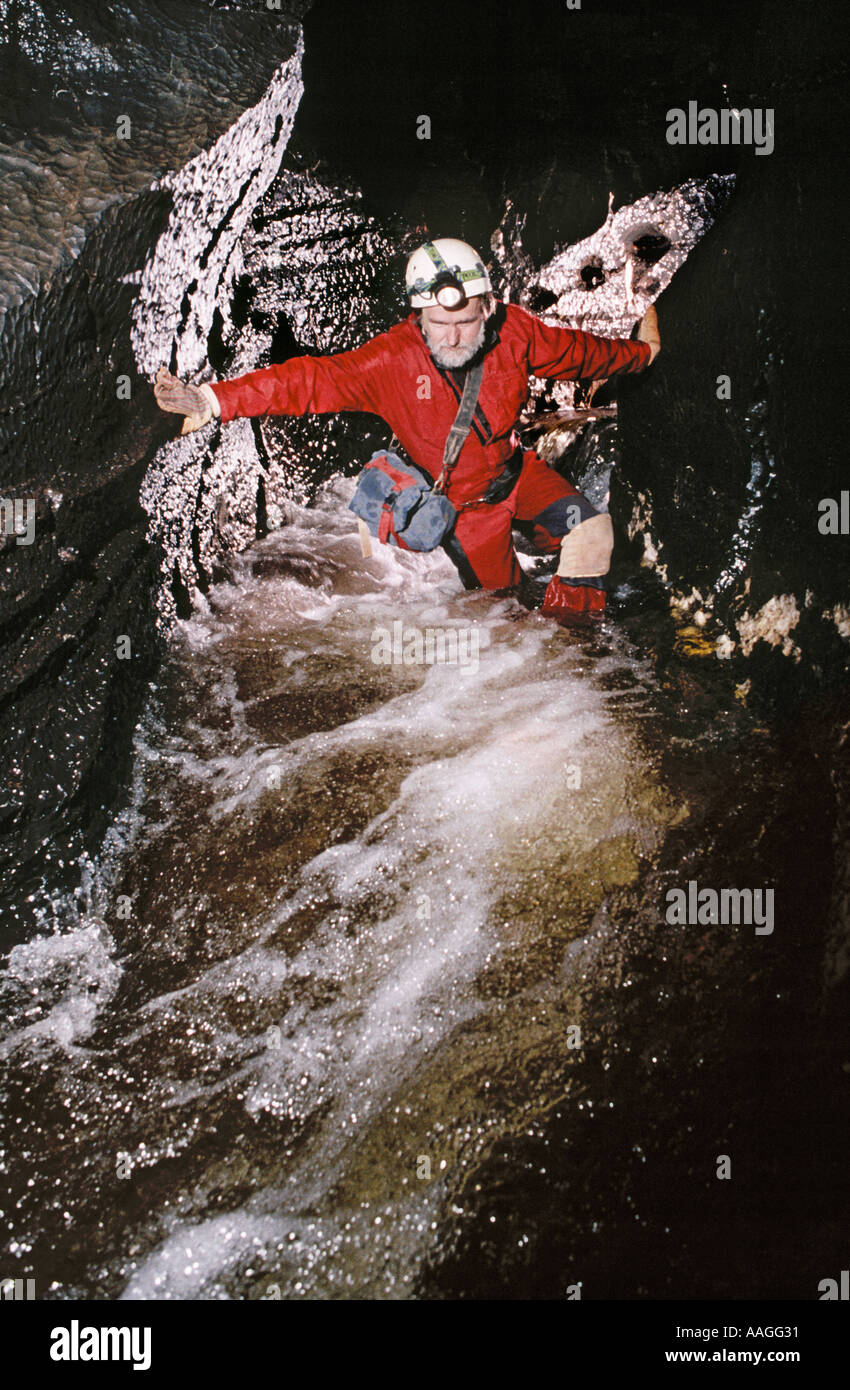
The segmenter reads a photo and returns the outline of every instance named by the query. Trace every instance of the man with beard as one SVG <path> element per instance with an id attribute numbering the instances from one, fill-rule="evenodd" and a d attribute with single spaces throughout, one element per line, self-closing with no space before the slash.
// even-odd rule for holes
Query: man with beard
<path id="1" fill-rule="evenodd" d="M 637 341 L 605 338 L 547 324 L 520 306 L 496 300 L 481 256 L 465 242 L 442 237 L 417 248 L 406 265 L 406 291 L 412 311 L 405 320 L 356 349 L 327 356 L 299 357 L 225 381 L 197 387 L 183 384 L 161 367 L 154 390 L 160 408 L 185 414 L 184 433 L 213 419 L 351 411 L 373 412 L 385 420 L 412 461 L 435 481 L 441 474 L 445 441 L 456 417 L 468 368 L 483 359 L 483 375 L 471 427 L 444 489 L 459 514 L 452 532 L 443 544 L 467 588 L 507 589 L 520 583 L 521 571 L 512 541 L 512 527 L 524 530 L 536 551 L 560 554 L 557 572 L 547 587 L 542 612 L 566 624 L 600 619 L 605 609 L 604 577 L 614 543 L 610 516 L 596 511 L 588 500 L 532 450 L 523 450 L 515 428 L 528 394 L 528 378 L 596 380 L 645 368 L 660 350 L 655 310 L 650 308 L 639 326 Z"/>

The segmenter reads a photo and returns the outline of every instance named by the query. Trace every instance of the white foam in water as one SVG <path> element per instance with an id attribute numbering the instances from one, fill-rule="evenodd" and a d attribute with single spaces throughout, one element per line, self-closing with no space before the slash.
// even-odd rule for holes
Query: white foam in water
<path id="1" fill-rule="evenodd" d="M 264 1116 L 298 1141 L 275 1181 L 230 1215 L 178 1219 L 173 1199 L 151 1214 L 151 1253 L 122 1260 L 125 1298 L 229 1297 L 255 1279 L 279 1284 L 283 1297 L 338 1297 L 363 1289 L 401 1290 L 425 1252 L 441 1199 L 438 1184 L 417 1184 L 377 1215 L 368 1201 L 333 1209 L 328 1198 L 371 1126 L 383 1123 L 396 1095 L 468 1024 L 485 1014 L 488 1028 L 499 1029 L 502 1007 L 478 993 L 475 979 L 503 950 L 497 905 L 516 888 L 518 876 L 585 855 L 610 834 L 628 835 L 633 829 L 624 788 L 630 750 L 601 689 L 582 672 L 583 645 L 505 597 L 464 593 L 445 555 L 415 556 L 376 545 L 374 558 L 364 561 L 346 501 L 353 484 L 335 478 L 312 509 L 294 509 L 292 522 L 234 563 L 234 578 L 180 626 L 175 660 L 186 662 L 199 702 L 177 727 L 163 728 L 138 746 L 140 777 L 164 765 L 168 786 L 159 781 L 155 815 L 137 834 L 155 848 L 161 831 L 168 855 L 195 852 L 200 865 L 276 796 L 297 821 L 297 799 L 328 795 L 345 814 L 346 778 L 375 777 L 374 814 L 303 864 L 285 888 L 257 907 L 230 954 L 138 1008 L 122 1029 L 123 1043 L 154 1059 L 167 1059 L 175 1035 L 197 1037 L 196 1070 L 173 1075 L 166 1061 L 153 1063 L 145 1104 L 188 1114 L 167 1137 L 173 1153 L 202 1131 L 214 1096 L 242 1105 L 249 1157 L 251 1125 Z M 320 656 L 324 716 L 357 673 L 373 676 L 372 633 L 399 618 L 416 628 L 471 626 L 485 633 L 474 672 L 446 664 L 405 670 L 402 686 L 387 680 L 382 701 L 342 722 L 272 746 L 251 725 L 235 671 L 257 649 L 271 665 L 274 696 L 299 693 L 304 663 Z M 9 962 L 21 990 L 32 979 L 42 992 L 64 961 L 67 978 L 47 1013 L 23 1027 L 59 1038 L 84 1036 L 120 974 L 107 933 L 89 923 L 78 938 L 46 938 L 18 949 Z M 171 809 L 192 806 L 195 843 L 176 847 L 169 842 Z M 573 802 L 566 791 L 568 768 L 581 765 L 584 792 Z M 302 580 L 288 561 L 307 552 L 312 564 Z M 150 1165 L 160 1151 L 150 1136 L 138 1162 Z M 203 903 L 207 890 L 201 869 L 191 891 Z M 191 900 L 174 906 L 175 923 L 193 911 Z M 229 1023 L 232 1000 L 240 1000 L 239 1024 Z M 144 970 L 144 952 L 127 968 Z M 510 1056 L 511 1036 L 498 1044 Z"/>
<path id="2" fill-rule="evenodd" d="M 97 1015 L 114 993 L 121 974 L 121 968 L 113 958 L 115 943 L 103 922 L 88 922 L 78 928 L 66 933 L 37 937 L 12 949 L 0 982 L 0 995 L 7 1021 L 12 1022 L 12 1029 L 0 1044 L 0 1054 L 8 1053 L 25 1043 L 40 1038 L 49 1038 L 63 1046 L 68 1046 L 88 1036 L 92 1031 Z M 25 1019 L 34 1015 L 34 1021 L 26 1024 Z"/>
<path id="3" fill-rule="evenodd" d="M 491 921 L 494 904 L 512 882 L 511 860 L 519 845 L 545 865 L 555 829 L 591 844 L 598 831 L 560 821 L 567 764 L 590 765 L 607 739 L 607 760 L 624 757 L 599 690 L 571 673 L 580 651 L 568 645 L 549 653 L 552 629 L 538 617 L 508 625 L 506 600 L 477 596 L 471 619 L 491 635 L 474 676 L 463 678 L 455 667 L 436 665 L 424 671 L 421 685 L 332 730 L 320 730 L 279 748 L 247 746 L 204 763 L 185 761 L 185 774 L 216 778 L 219 795 L 213 814 L 223 820 L 247 812 L 268 792 L 267 770 L 280 768 L 282 796 L 294 773 L 356 749 L 401 746 L 412 734 L 427 741 L 430 759 L 403 778 L 387 806 L 358 834 L 319 853 L 302 868 L 296 892 L 273 908 L 257 942 L 216 966 L 181 994 L 192 1017 L 215 1017 L 216 1001 L 240 988 L 256 1002 L 282 1000 L 272 1045 L 259 1033 L 256 1052 L 230 1076 L 242 1091 L 246 1112 L 319 1123 L 307 1156 L 289 1175 L 285 1194 L 265 1193 L 266 1203 L 301 1229 L 344 1166 L 346 1145 L 386 1107 L 395 1090 L 449 1034 L 484 1008 L 472 989 L 476 975 L 501 946 Z M 258 1240 L 279 1247 L 284 1227 L 275 1216 L 258 1214 L 259 1198 L 225 1221 L 174 1232 L 131 1276 L 126 1297 L 218 1296 Z M 379 567 L 395 572 L 405 593 L 404 620 L 421 626 L 457 623 L 466 601 L 442 566 L 384 549 Z M 262 614 L 263 630 L 282 634 L 308 610 L 292 597 L 298 581 L 246 577 L 243 589 L 216 596 L 220 616 L 207 619 L 211 625 L 243 622 L 247 608 Z M 328 618 L 344 617 L 323 635 L 332 644 L 348 643 L 348 663 L 366 660 L 376 602 L 386 603 L 386 594 L 369 592 L 324 597 Z M 358 1223 L 349 1212 L 345 1222 L 325 1221 L 308 1260 L 305 1250 L 283 1282 L 284 1296 L 297 1296 L 298 1287 L 329 1288 L 341 1231 Z M 328 914 L 291 959 L 263 944 L 301 910 L 325 902 Z M 339 550 L 333 530 L 344 528 L 348 588 L 366 563 L 353 554 L 347 519 L 334 512 L 329 535 L 315 536 L 316 551 Z M 418 1193 L 392 1219 L 421 1224 Z M 190 642 L 207 644 L 204 621 L 183 629 Z M 378 891 L 385 905 L 377 922 L 368 907 Z M 279 533 L 265 545 L 286 547 L 289 537 Z M 169 1011 L 170 999 L 159 999 L 151 1009 Z M 235 607 L 221 615 L 221 598 Z M 307 1003 L 298 984 L 310 984 Z"/>
<path id="4" fill-rule="evenodd" d="M 131 1279 L 121 1296 L 125 1301 L 164 1297 L 183 1300 L 196 1299 L 201 1294 L 213 1268 L 222 1276 L 249 1263 L 252 1255 L 260 1260 L 282 1246 L 290 1231 L 290 1223 L 236 1213 L 218 1217 L 194 1227 L 185 1228 L 164 1242 L 155 1255 L 148 1259 L 139 1273 Z"/>

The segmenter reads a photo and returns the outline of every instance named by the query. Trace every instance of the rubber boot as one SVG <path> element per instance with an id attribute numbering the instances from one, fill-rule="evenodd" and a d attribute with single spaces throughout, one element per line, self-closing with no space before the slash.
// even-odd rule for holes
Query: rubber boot
<path id="1" fill-rule="evenodd" d="M 555 575 L 547 586 L 541 611 L 544 615 L 553 619 L 563 626 L 590 627 L 604 619 L 606 604 L 606 595 L 602 578 L 589 578 L 570 580 Z"/>

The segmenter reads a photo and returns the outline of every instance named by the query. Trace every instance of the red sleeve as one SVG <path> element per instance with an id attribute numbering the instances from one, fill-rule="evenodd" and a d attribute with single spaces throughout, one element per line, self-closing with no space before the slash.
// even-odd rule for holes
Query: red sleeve
<path id="1" fill-rule="evenodd" d="M 210 384 L 218 400 L 223 422 L 239 417 L 358 411 L 379 413 L 379 377 L 385 371 L 389 354 L 384 333 L 358 348 L 329 356 L 299 357 L 227 381 Z"/>
<path id="2" fill-rule="evenodd" d="M 524 312 L 529 334 L 528 357 L 530 370 L 540 378 L 597 380 L 621 373 L 641 370 L 649 364 L 650 348 L 648 344 L 637 341 L 599 337 L 581 331 L 547 325 L 531 313 Z"/>

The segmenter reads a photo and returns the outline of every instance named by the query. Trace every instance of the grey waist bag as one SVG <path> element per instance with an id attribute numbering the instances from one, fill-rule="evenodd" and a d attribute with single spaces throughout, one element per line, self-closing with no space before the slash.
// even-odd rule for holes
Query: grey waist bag
<path id="1" fill-rule="evenodd" d="M 479 363 L 468 371 L 457 416 L 446 441 L 441 474 L 436 483 L 421 469 L 387 450 L 375 453 L 360 474 L 349 508 L 365 523 L 372 535 L 382 542 L 413 551 L 429 551 L 439 546 L 455 524 L 458 512 L 445 495 L 445 489 L 471 425 L 483 373 L 483 364 Z"/>

